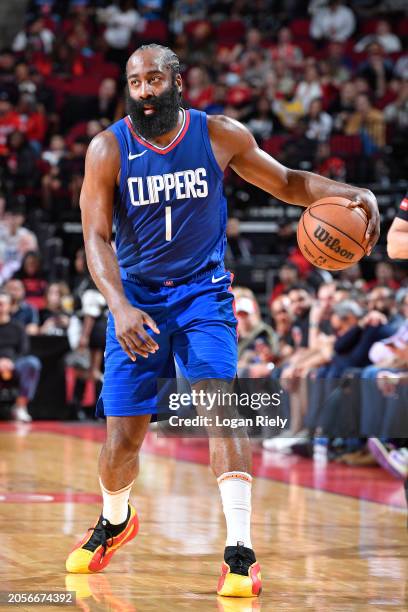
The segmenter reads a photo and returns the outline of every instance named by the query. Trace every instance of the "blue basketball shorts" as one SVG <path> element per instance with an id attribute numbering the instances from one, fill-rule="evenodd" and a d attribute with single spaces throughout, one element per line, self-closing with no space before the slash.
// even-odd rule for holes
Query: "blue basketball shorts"
<path id="1" fill-rule="evenodd" d="M 237 322 L 234 311 L 234 299 L 231 290 L 232 274 L 221 267 L 178 286 L 147 286 L 133 280 L 122 280 L 126 297 L 132 305 L 148 313 L 157 324 L 161 334 L 148 330 L 159 346 L 159 350 L 146 359 L 138 355 L 134 363 L 122 349 L 115 335 L 115 324 L 111 312 L 108 318 L 106 339 L 104 383 L 97 405 L 97 416 L 127 416 L 158 413 L 158 380 L 176 378 L 175 359 L 183 376 L 192 384 L 201 380 L 212 379 L 234 380 L 237 367 Z"/>

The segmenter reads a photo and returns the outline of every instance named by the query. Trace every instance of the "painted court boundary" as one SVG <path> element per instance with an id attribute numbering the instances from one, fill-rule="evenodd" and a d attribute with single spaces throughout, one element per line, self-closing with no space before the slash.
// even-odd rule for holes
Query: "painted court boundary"
<path id="1" fill-rule="evenodd" d="M 253 459 L 253 472 L 255 476 L 302 487 L 402 509 L 406 507 L 403 483 L 393 478 L 380 468 L 369 468 L 349 467 L 339 464 L 329 463 L 323 466 L 310 460 L 288 455 L 281 455 L 255 449 Z M 145 453 L 208 466 L 209 457 L 207 440 L 194 438 L 173 438 L 157 437 L 156 432 L 148 432 L 142 448 Z M 0 433 L 11 432 L 25 434 L 32 432 L 52 433 L 102 443 L 105 438 L 105 427 L 97 424 L 86 424 L 66 423 L 55 421 L 41 421 L 29 424 L 7 423 L 0 424 Z"/>

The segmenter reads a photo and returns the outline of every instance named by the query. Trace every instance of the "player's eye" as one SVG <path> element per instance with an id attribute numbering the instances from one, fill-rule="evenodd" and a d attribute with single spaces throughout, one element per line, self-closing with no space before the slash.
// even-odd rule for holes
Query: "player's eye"
<path id="1" fill-rule="evenodd" d="M 158 82 L 160 81 L 160 77 L 159 76 L 155 76 L 151 78 L 150 81 L 152 83 Z"/>
<path id="2" fill-rule="evenodd" d="M 130 82 L 131 86 L 135 86 L 139 85 L 139 81 L 134 79 L 133 78 Z"/>

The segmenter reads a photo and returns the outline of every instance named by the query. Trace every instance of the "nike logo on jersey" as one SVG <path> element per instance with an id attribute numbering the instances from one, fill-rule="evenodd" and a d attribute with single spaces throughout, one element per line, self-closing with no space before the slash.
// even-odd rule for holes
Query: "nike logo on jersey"
<path id="1" fill-rule="evenodd" d="M 129 157 L 128 155 L 129 160 L 133 160 L 134 159 L 143 156 L 146 152 L 147 154 L 147 150 L 145 150 L 138 154 L 133 154 L 129 153 Z"/>
<path id="2" fill-rule="evenodd" d="M 209 192 L 206 168 L 202 168 L 192 169 L 159 175 L 154 175 L 143 177 L 129 177 L 127 181 L 131 203 L 134 206 L 138 206 L 192 198 L 206 198 Z"/>
<path id="3" fill-rule="evenodd" d="M 213 284 L 218 282 L 225 278 L 226 278 L 227 275 L 226 274 L 220 277 L 216 278 L 215 278 L 213 274 L 212 278 L 212 282 Z"/>

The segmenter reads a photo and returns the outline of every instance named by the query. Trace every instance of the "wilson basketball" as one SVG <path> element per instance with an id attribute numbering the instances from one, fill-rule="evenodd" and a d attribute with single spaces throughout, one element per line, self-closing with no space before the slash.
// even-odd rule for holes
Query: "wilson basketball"
<path id="1" fill-rule="evenodd" d="M 320 268 L 328 270 L 340 270 L 350 267 L 360 260 L 366 254 L 367 242 L 365 235 L 368 223 L 367 213 L 360 206 L 352 209 L 345 207 L 349 200 L 342 197 L 327 197 L 317 201 L 306 209 L 300 219 L 297 231 L 297 238 L 300 250 L 308 261 Z"/>

